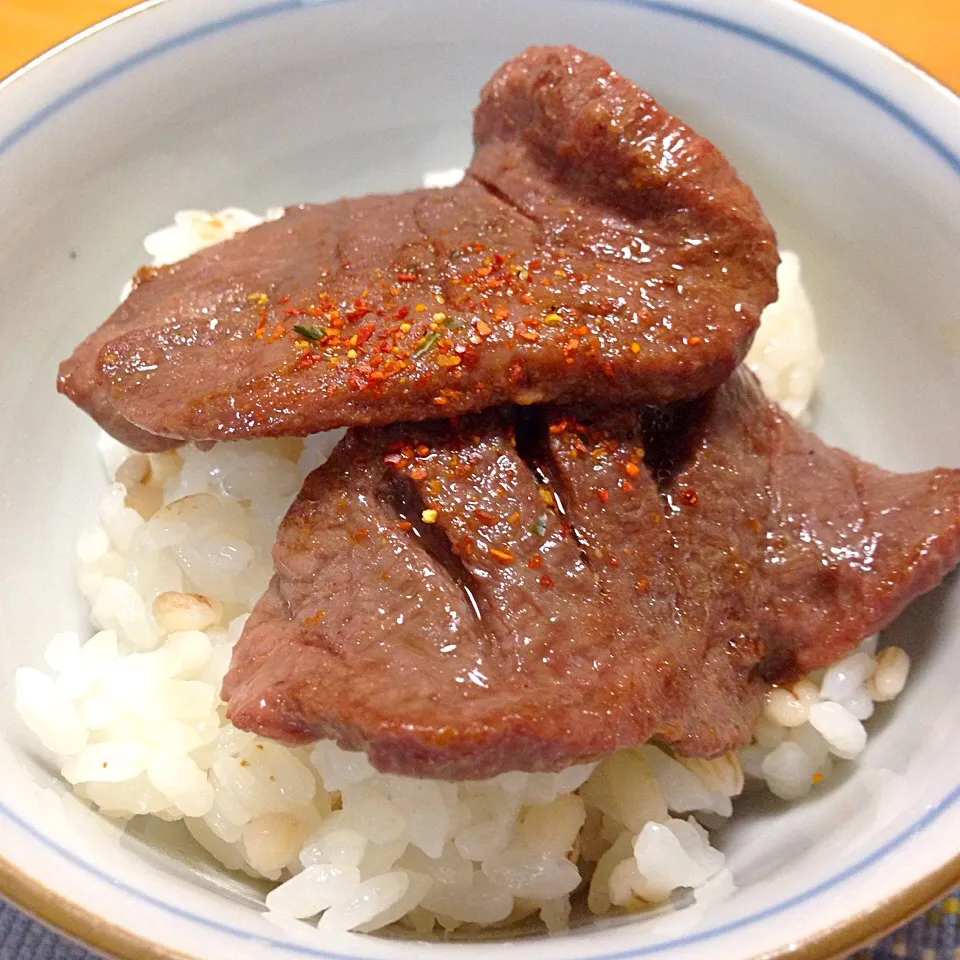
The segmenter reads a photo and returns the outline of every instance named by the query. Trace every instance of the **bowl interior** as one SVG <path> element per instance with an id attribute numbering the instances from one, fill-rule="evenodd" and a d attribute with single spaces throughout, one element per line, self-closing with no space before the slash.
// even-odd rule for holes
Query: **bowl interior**
<path id="1" fill-rule="evenodd" d="M 821 435 L 887 467 L 907 470 L 960 462 L 960 437 L 948 412 L 960 408 L 959 160 L 923 135 L 957 114 L 956 105 L 904 65 L 792 4 L 713 0 L 690 6 L 586 0 L 430 4 L 429 0 L 254 4 L 212 0 L 197 11 L 185 0 L 168 0 L 66 50 L 7 87 L 0 131 L 0 291 L 0 529 L 6 548 L 0 561 L 0 812 L 20 838 L 9 856 L 56 891 L 81 903 L 108 877 L 123 881 L 91 906 L 110 922 L 122 923 L 119 897 L 150 938 L 207 956 L 239 934 L 258 952 L 269 939 L 296 944 L 299 951 L 408 956 L 410 947 L 347 937 L 332 943 L 260 918 L 261 889 L 215 869 L 174 826 L 139 825 L 124 835 L 65 798 L 55 770 L 13 715 L 12 679 L 17 665 L 41 663 L 43 645 L 56 630 L 84 628 L 86 613 L 74 586 L 74 539 L 94 515 L 101 476 L 94 425 L 54 391 L 56 363 L 113 308 L 124 280 L 142 261 L 141 238 L 183 208 L 239 205 L 260 211 L 271 205 L 412 187 L 426 170 L 462 165 L 470 154 L 470 113 L 480 86 L 498 64 L 531 43 L 574 43 L 602 55 L 721 147 L 758 195 L 784 246 L 799 252 L 827 358 L 814 424 Z M 953 581 L 916 604 L 888 633 L 914 655 L 914 674 L 902 699 L 872 719 L 869 750 L 840 782 L 797 807 L 751 799 L 719 837 L 737 884 L 684 911 L 608 924 L 553 941 L 557 957 L 696 950 L 697 938 L 730 938 L 726 957 L 753 954 L 752 924 L 778 916 L 772 947 L 825 927 L 897 887 L 861 861 L 902 857 L 902 883 L 959 851 L 900 842 L 914 824 L 949 817 L 960 780 L 942 760 L 960 732 L 955 678 L 960 670 L 960 590 Z"/>

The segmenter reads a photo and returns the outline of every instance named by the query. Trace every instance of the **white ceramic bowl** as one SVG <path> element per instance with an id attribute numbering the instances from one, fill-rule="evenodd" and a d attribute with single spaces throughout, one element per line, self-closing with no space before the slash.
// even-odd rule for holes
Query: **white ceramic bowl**
<path id="1" fill-rule="evenodd" d="M 49 635 L 84 622 L 84 609 L 72 585 L 74 535 L 93 513 L 99 477 L 93 424 L 54 392 L 56 362 L 112 309 L 122 282 L 141 261 L 140 238 L 181 207 L 266 206 L 414 186 L 425 169 L 462 164 L 470 153 L 470 111 L 484 78 L 527 44 L 572 42 L 604 56 L 723 147 L 758 194 L 784 245 L 801 253 L 828 356 L 816 426 L 825 437 L 893 468 L 960 464 L 960 312 L 960 102 L 918 71 L 857 33 L 785 0 L 632 0 L 446 0 L 327 0 L 167 0 L 144 5 L 66 44 L 0 86 L 0 533 L 4 547 L 0 565 L 0 847 L 4 892 L 75 934 L 124 956 L 410 958 L 424 956 L 555 958 L 827 957 L 897 923 L 960 879 L 960 701 L 955 692 L 960 668 L 960 589 L 955 579 L 916 605 L 890 632 L 915 655 L 915 671 L 902 700 L 873 720 L 870 749 L 845 780 L 800 806 L 746 809 L 720 837 L 739 888 L 727 899 L 660 916 L 596 924 L 549 941 L 430 945 L 354 935 L 321 938 L 314 929 L 268 921 L 261 915 L 261 892 L 204 864 L 174 830 L 124 833 L 64 798 L 63 788 L 12 712 L 14 666 L 38 662 Z"/>

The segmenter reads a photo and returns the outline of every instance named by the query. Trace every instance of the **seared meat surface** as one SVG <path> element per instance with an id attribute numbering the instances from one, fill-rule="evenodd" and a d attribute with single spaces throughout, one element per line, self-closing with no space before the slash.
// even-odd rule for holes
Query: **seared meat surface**
<path id="1" fill-rule="evenodd" d="M 303 434 L 344 425 L 377 424 L 451 416 L 509 402 L 667 402 L 700 394 L 727 379 L 750 345 L 761 311 L 776 295 L 774 234 L 751 193 L 719 151 L 599 59 L 572 48 L 533 48 L 501 68 L 483 89 L 474 124 L 475 156 L 463 182 L 457 187 L 294 207 L 283 216 L 168 267 L 141 270 L 131 296 L 61 366 L 59 388 L 122 441 L 142 450 L 157 450 L 180 442 Z"/>
<path id="2" fill-rule="evenodd" d="M 750 740 L 766 682 L 792 679 L 837 659 L 896 616 L 913 597 L 933 587 L 960 558 L 960 470 L 895 475 L 827 446 L 764 399 L 752 374 L 742 371 L 707 396 L 666 406 L 502 408 L 460 420 L 351 431 L 327 463 L 313 473 L 281 526 L 275 550 L 276 576 L 244 630 L 223 688 L 236 725 L 291 742 L 334 736 L 344 747 L 366 749 L 380 770 L 427 777 L 482 778 L 510 769 L 550 770 L 656 737 L 686 754 L 710 756 Z"/>

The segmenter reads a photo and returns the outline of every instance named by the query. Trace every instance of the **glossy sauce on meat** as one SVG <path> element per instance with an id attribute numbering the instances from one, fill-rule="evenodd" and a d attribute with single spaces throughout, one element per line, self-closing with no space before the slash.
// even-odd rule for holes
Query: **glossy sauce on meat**
<path id="1" fill-rule="evenodd" d="M 475 155 L 463 182 L 455 187 L 294 207 L 282 217 L 168 267 L 141 271 L 129 299 L 61 366 L 59 388 L 122 441 L 140 449 L 161 449 L 179 442 L 300 434 L 351 424 L 377 424 L 455 415 L 507 402 L 577 401 L 664 402 L 700 394 L 727 378 L 750 346 L 762 308 L 776 297 L 776 241 L 753 196 L 720 152 L 601 60 L 572 48 L 533 48 L 501 68 L 484 88 L 474 120 Z"/>
<path id="2" fill-rule="evenodd" d="M 912 598 L 935 585 L 960 558 L 960 470 L 896 476 L 829 447 L 765 401 L 753 376 L 744 370 L 710 395 L 668 407 L 500 409 L 458 421 L 351 432 L 326 464 L 312 474 L 281 527 L 275 551 L 276 576 L 244 630 L 223 689 L 236 725 L 284 740 L 334 737 L 345 747 L 366 749 L 379 770 L 444 778 L 486 777 L 510 769 L 551 770 L 657 737 L 686 754 L 712 756 L 749 740 L 767 682 L 789 680 L 836 660 L 895 617 Z"/>

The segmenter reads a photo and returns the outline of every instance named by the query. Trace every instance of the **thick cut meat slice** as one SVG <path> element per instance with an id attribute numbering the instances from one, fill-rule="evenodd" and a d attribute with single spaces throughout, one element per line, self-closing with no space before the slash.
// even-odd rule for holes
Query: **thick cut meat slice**
<path id="1" fill-rule="evenodd" d="M 289 208 L 284 216 L 171 266 L 141 271 L 129 299 L 61 366 L 59 388 L 125 442 L 144 450 L 193 441 L 307 433 L 347 424 L 376 424 L 457 414 L 507 402 L 578 401 L 664 402 L 699 394 L 725 380 L 749 347 L 762 308 L 776 296 L 774 235 L 752 195 L 720 152 L 599 59 L 570 48 L 534 48 L 502 67 L 484 89 L 475 118 L 475 156 L 462 184 L 452 188 Z"/>
<path id="2" fill-rule="evenodd" d="M 345 747 L 366 749 L 379 770 L 442 778 L 485 777 L 510 769 L 548 770 L 657 737 L 689 755 L 713 755 L 749 740 L 766 683 L 789 680 L 833 661 L 894 618 L 914 596 L 934 586 L 960 558 L 960 471 L 943 469 L 914 475 L 894 475 L 826 446 L 764 399 L 752 374 L 742 371 L 708 396 L 668 406 L 596 411 L 588 407 L 499 409 L 457 421 L 351 431 L 327 463 L 312 474 L 281 527 L 275 551 L 276 575 L 244 630 L 223 689 L 235 724 L 291 742 L 333 736 Z"/>

